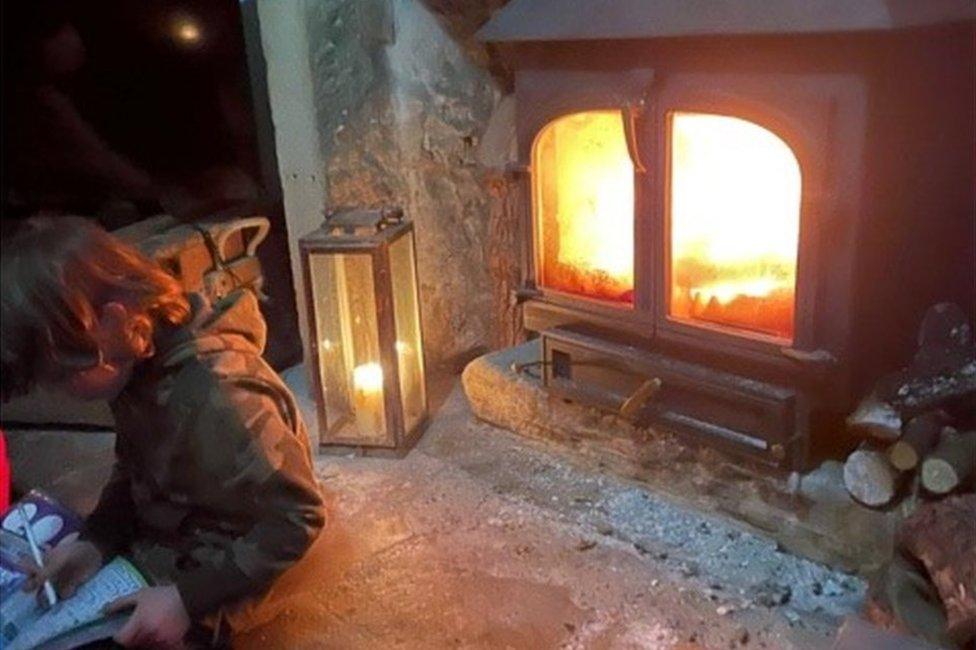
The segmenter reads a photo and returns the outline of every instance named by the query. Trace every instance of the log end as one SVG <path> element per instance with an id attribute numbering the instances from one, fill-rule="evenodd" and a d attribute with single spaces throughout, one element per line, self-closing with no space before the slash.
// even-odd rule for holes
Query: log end
<path id="1" fill-rule="evenodd" d="M 860 449 L 850 455 L 844 465 L 844 482 L 848 491 L 856 501 L 870 507 L 878 507 L 886 505 L 894 498 L 897 490 L 897 472 L 892 468 L 884 454 L 872 450 Z"/>
<path id="2" fill-rule="evenodd" d="M 923 461 L 921 478 L 923 486 L 930 492 L 936 494 L 947 494 L 956 488 L 960 482 L 960 478 L 952 464 L 945 459 L 937 458 L 930 458 Z"/>
<path id="3" fill-rule="evenodd" d="M 889 461 L 894 468 L 903 472 L 912 470 L 918 465 L 920 458 L 916 450 L 909 444 L 902 441 L 897 441 L 889 449 L 887 453 Z"/>

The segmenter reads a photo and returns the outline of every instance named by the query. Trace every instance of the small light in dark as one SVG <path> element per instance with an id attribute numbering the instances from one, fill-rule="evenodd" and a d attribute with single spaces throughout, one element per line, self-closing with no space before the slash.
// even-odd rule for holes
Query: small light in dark
<path id="1" fill-rule="evenodd" d="M 203 38 L 203 34 L 199 22 L 195 17 L 184 14 L 178 14 L 174 19 L 172 23 L 172 35 L 179 44 L 187 46 L 195 46 L 201 42 Z"/>

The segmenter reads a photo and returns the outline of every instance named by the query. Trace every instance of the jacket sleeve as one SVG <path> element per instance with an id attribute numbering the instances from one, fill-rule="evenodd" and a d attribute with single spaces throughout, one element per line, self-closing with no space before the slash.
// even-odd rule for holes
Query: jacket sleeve
<path id="1" fill-rule="evenodd" d="M 174 580 L 188 613 L 195 620 L 214 612 L 222 605 L 264 592 L 275 578 L 300 559 L 324 526 L 323 501 L 315 478 L 304 428 L 288 421 L 299 417 L 288 413 L 274 387 L 251 381 L 224 380 L 208 391 L 208 399 L 187 420 L 188 447 L 196 467 L 194 471 L 201 483 L 205 507 L 219 520 L 223 512 L 246 513 L 248 524 L 240 535 L 229 535 L 221 562 L 178 572 Z"/>
<path id="2" fill-rule="evenodd" d="M 100 551 L 106 561 L 128 548 L 134 536 L 134 508 L 128 471 L 124 463 L 117 458 L 112 470 L 109 480 L 103 489 L 95 508 L 85 521 L 80 538 L 92 542 Z M 118 442 L 115 450 L 118 455 Z"/>

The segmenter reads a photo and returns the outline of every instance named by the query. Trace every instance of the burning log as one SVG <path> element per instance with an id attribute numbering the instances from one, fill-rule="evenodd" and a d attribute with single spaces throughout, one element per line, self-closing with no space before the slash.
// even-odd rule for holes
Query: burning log
<path id="1" fill-rule="evenodd" d="M 854 499 L 865 506 L 880 507 L 889 504 L 897 494 L 901 481 L 901 475 L 889 462 L 887 456 L 882 452 L 867 448 L 861 448 L 852 453 L 844 464 L 843 474 L 845 487 Z"/>
<path id="2" fill-rule="evenodd" d="M 976 473 L 976 431 L 959 433 L 948 426 L 936 449 L 923 461 L 921 471 L 921 480 L 924 487 L 933 494 L 947 494 L 963 484 Z"/>
<path id="3" fill-rule="evenodd" d="M 900 471 L 907 471 L 915 469 L 924 456 L 938 443 L 942 429 L 948 420 L 948 416 L 942 411 L 934 411 L 914 418 L 906 424 L 902 438 L 889 447 L 887 452 L 888 458 L 894 468 Z"/>

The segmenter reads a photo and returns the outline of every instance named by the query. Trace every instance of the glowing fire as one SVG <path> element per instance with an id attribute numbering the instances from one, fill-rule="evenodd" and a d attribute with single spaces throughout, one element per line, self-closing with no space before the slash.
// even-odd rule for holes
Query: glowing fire
<path id="1" fill-rule="evenodd" d="M 801 188 L 800 170 L 794 154 L 782 140 L 762 127 L 740 119 L 716 115 L 679 113 L 672 114 L 671 231 L 671 276 L 670 315 L 680 318 L 707 321 L 762 332 L 792 340 L 794 328 L 794 296 Z"/>
<path id="2" fill-rule="evenodd" d="M 533 149 L 533 177 L 540 257 L 539 272 L 541 285 L 566 292 L 625 303 L 633 303 L 634 168 L 627 150 L 622 118 L 619 111 L 592 111 L 566 116 L 556 120 L 541 131 Z"/>

